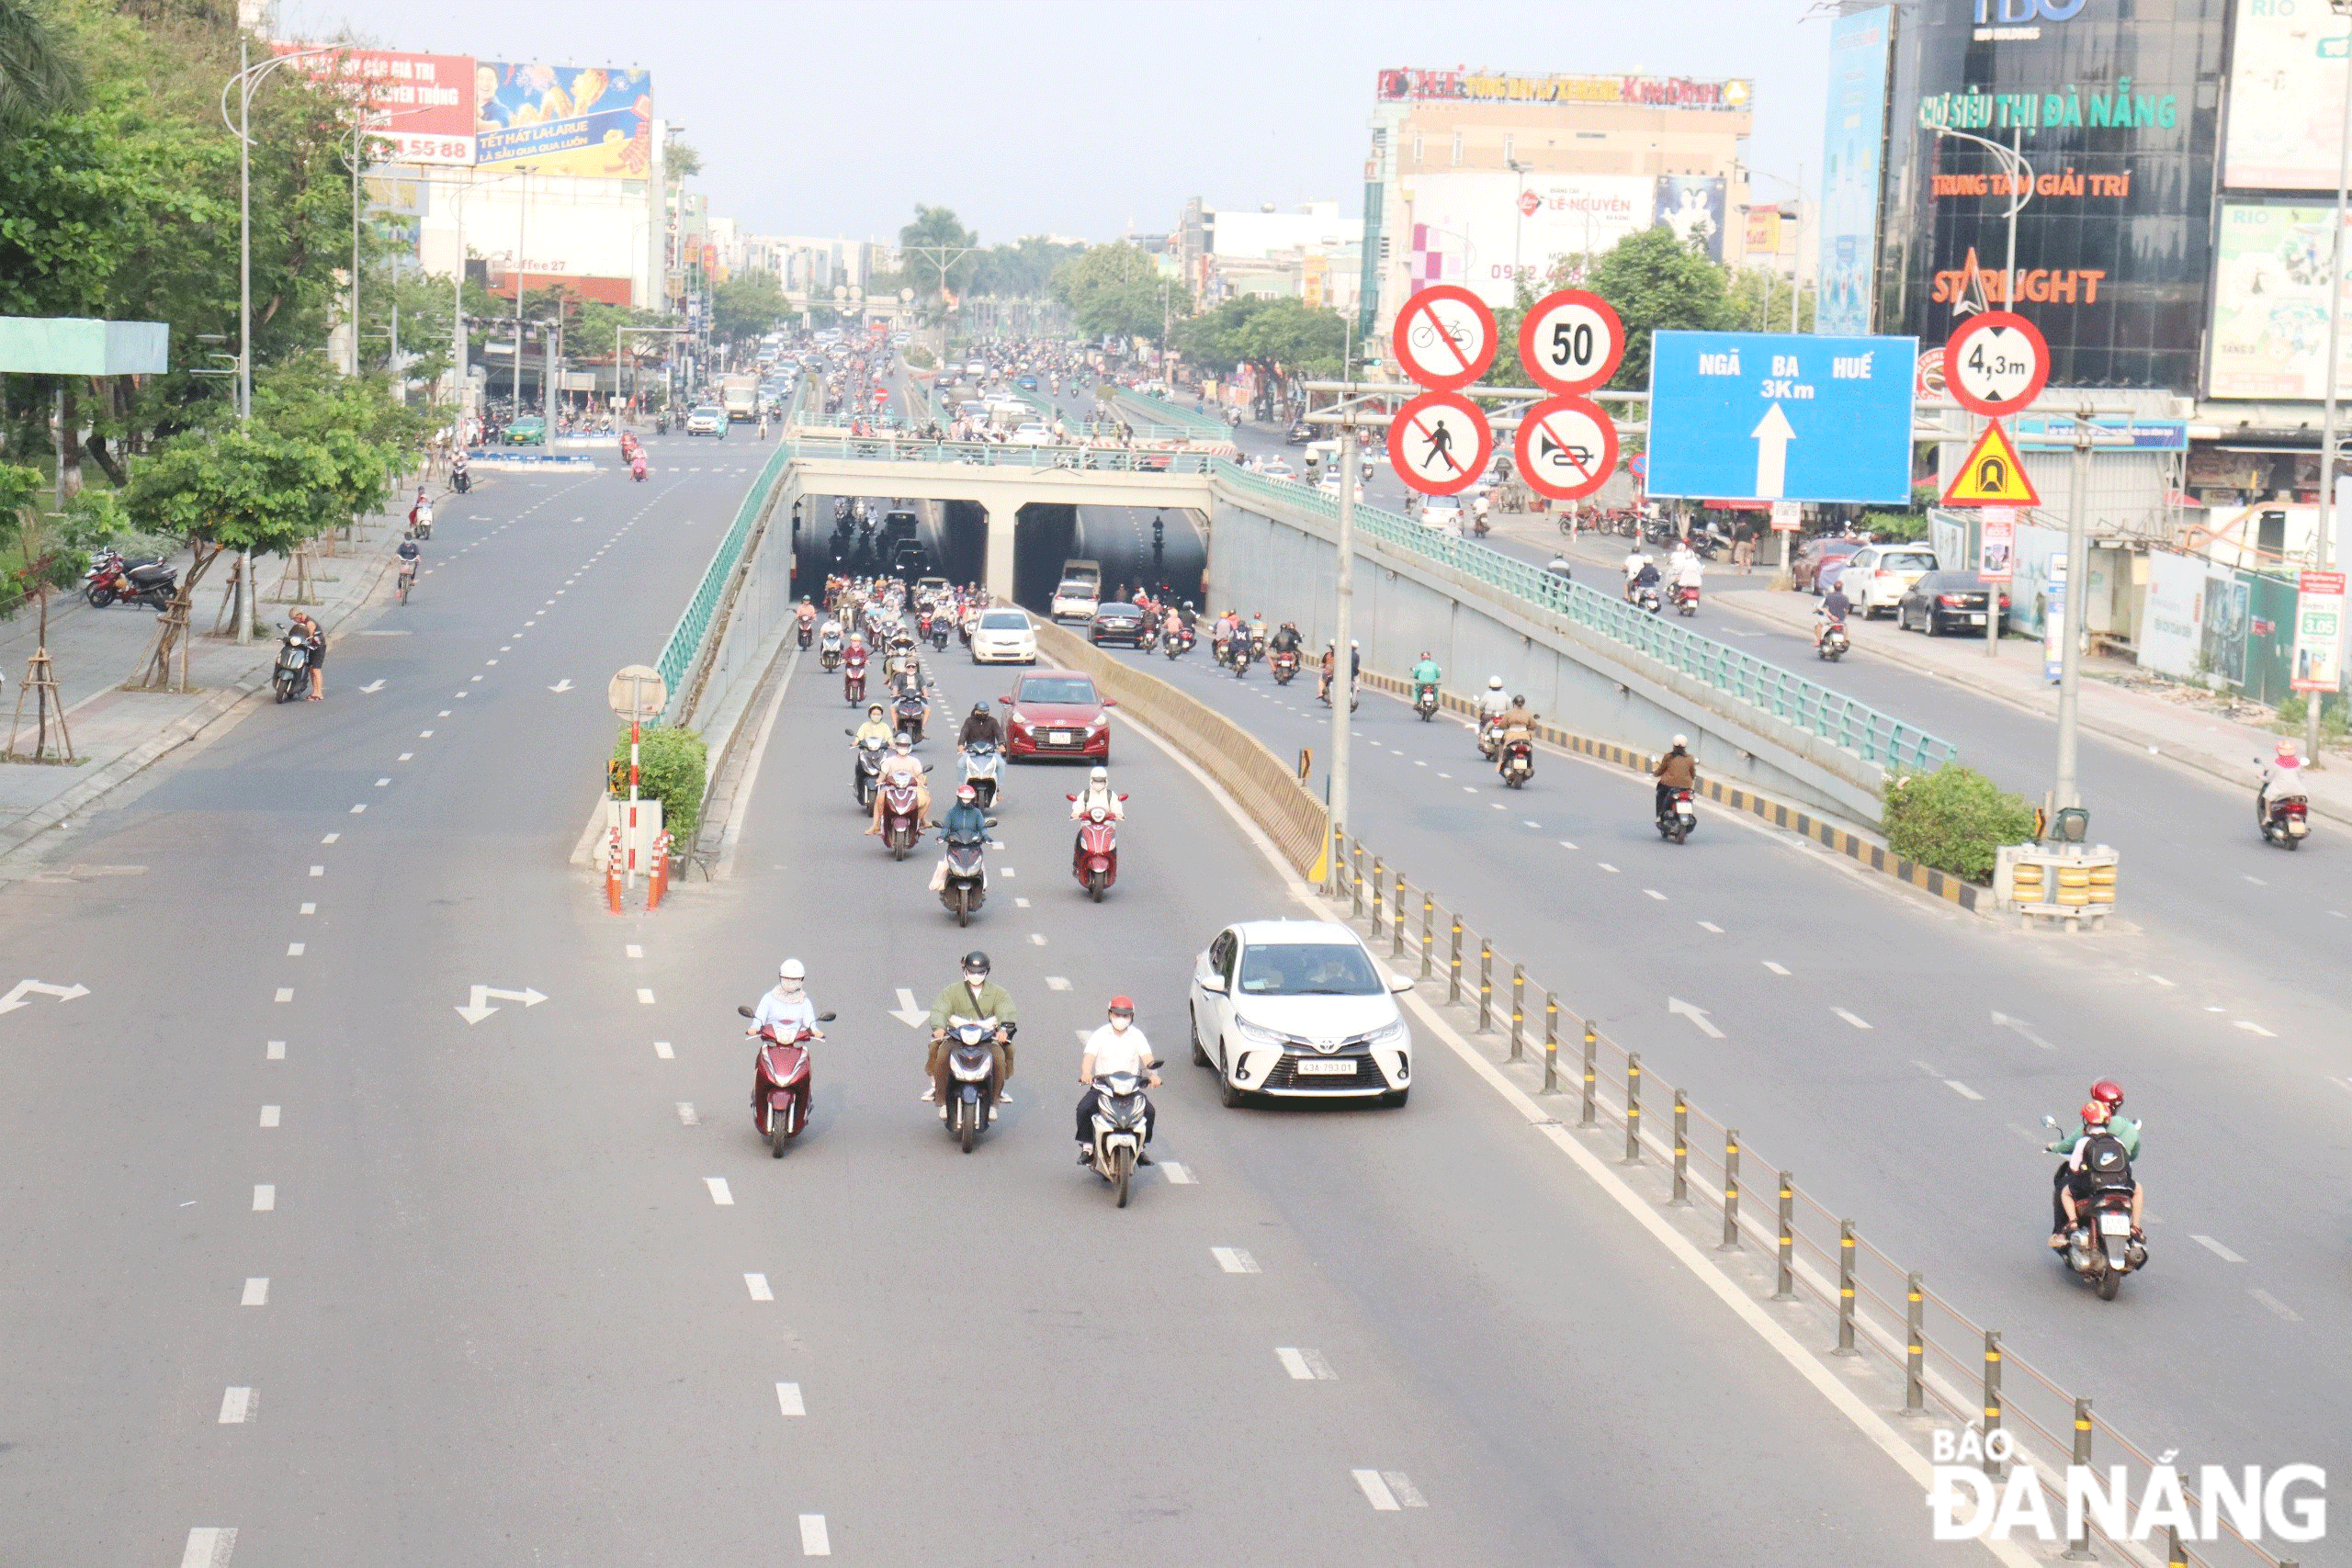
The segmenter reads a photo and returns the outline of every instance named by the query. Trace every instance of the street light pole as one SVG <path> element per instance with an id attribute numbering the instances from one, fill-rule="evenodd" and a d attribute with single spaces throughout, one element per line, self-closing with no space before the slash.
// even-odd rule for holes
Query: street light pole
<path id="1" fill-rule="evenodd" d="M 2066 570 L 2061 626 L 2061 670 L 2058 699 L 2056 771 L 2052 804 L 2061 812 L 2081 806 L 2077 772 L 2077 721 L 2080 676 L 2081 630 L 2086 622 L 2087 563 L 2087 489 L 2091 460 L 2094 410 L 2086 401 L 2076 413 L 2067 526 Z M 1996 611 L 1996 604 L 1988 604 L 1988 616 Z"/>
<path id="2" fill-rule="evenodd" d="M 2344 276 L 2344 239 L 2348 193 L 2352 193 L 2352 54 L 2347 54 L 2345 110 L 2339 140 L 2339 168 L 2334 232 L 2332 236 L 2323 427 L 2319 472 L 2319 513 L 2314 551 L 2317 568 L 2324 570 L 2332 565 L 2336 518 L 2335 477 L 2338 424 L 2337 376 Z M 2303 751 L 2315 763 L 2320 756 L 2321 718 L 2325 693 L 2310 693 L 2308 697 Z M 2352 0 L 2329 0 L 2337 17 L 2352 17 Z"/>
<path id="3" fill-rule="evenodd" d="M 1350 818 L 1350 722 L 1353 700 L 1352 586 L 1356 440 L 1353 411 L 1345 415 L 1339 433 L 1339 489 L 1336 552 L 1336 592 L 1331 690 L 1332 722 L 1329 765 L 1329 833 L 1326 845 L 1333 887 L 1338 887 L 1340 875 L 1339 832 L 1351 829 Z"/>

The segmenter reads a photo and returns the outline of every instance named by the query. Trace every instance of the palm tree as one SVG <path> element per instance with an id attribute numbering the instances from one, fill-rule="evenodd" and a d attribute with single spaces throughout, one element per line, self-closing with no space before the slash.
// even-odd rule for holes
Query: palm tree
<path id="1" fill-rule="evenodd" d="M 77 62 L 71 56 L 63 33 L 29 0 L 0 0 L 0 126 L 19 126 L 74 107 L 81 96 L 82 82 Z"/>

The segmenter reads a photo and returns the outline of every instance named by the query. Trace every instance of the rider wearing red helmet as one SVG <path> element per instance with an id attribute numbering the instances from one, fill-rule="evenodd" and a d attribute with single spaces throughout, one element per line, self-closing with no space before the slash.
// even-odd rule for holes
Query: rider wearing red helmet
<path id="1" fill-rule="evenodd" d="M 2132 1186 L 2131 1213 L 2133 1236 L 2140 1236 L 2143 1189 L 2132 1178 L 2129 1165 L 2132 1151 L 2115 1129 L 2108 1103 L 2096 1097 L 2080 1107 L 2081 1132 L 2063 1141 L 2068 1156 L 2059 1168 L 2054 1196 L 2053 1231 L 2050 1244 L 2054 1250 L 2064 1248 L 2066 1235 L 2077 1224 L 2077 1206 L 2086 1181 L 2094 1176 L 2094 1168 L 2120 1151 L 2121 1179 Z M 2059 1145 L 2052 1145 L 2050 1151 L 2057 1153 Z"/>

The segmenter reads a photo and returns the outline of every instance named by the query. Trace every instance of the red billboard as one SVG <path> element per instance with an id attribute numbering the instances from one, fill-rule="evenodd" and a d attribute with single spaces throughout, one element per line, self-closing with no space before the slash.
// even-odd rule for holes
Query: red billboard
<path id="1" fill-rule="evenodd" d="M 313 56 L 299 62 L 300 69 L 343 87 L 372 111 L 370 134 L 389 146 L 388 161 L 412 164 L 470 166 L 476 160 L 476 71 L 473 57 L 415 53 L 354 47 Z M 311 46 L 280 43 L 281 52 Z"/>

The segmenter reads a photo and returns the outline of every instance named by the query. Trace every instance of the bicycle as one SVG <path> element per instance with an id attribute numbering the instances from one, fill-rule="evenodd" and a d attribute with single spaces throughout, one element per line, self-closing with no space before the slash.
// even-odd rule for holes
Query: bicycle
<path id="1" fill-rule="evenodd" d="M 399 603 L 403 606 L 407 604 L 415 581 L 416 574 L 413 563 L 403 566 L 397 577 L 397 594 Z"/>

